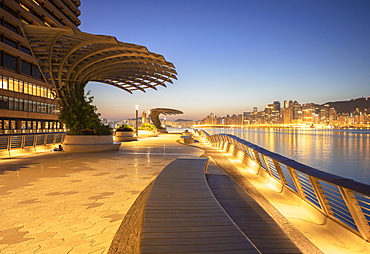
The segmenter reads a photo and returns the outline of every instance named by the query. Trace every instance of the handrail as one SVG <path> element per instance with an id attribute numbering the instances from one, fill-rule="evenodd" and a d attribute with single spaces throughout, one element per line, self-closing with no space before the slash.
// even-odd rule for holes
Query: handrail
<path id="1" fill-rule="evenodd" d="M 246 157 L 253 161 L 263 170 L 279 183 L 286 188 L 307 202 L 312 206 L 343 226 L 362 237 L 366 241 L 370 241 L 370 185 L 362 183 L 318 170 L 278 154 L 274 153 L 240 138 L 229 134 L 220 134 L 210 135 L 203 130 L 195 130 L 202 138 L 214 146 L 229 144 L 234 146 L 238 150 L 243 152 Z"/>

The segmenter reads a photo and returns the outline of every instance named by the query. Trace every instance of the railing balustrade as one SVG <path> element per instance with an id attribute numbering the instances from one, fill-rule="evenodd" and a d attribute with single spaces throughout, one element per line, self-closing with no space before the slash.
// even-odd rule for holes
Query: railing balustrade
<path id="1" fill-rule="evenodd" d="M 348 179 L 318 170 L 267 150 L 235 136 L 227 134 L 222 134 L 210 135 L 206 132 L 202 130 L 195 130 L 199 135 L 213 146 L 225 148 L 229 145 L 233 145 L 235 149 L 241 151 L 274 179 L 279 183 L 303 199 L 312 206 L 343 226 L 362 237 L 366 241 L 370 241 L 370 185 L 365 184 Z"/>
<path id="2" fill-rule="evenodd" d="M 0 129 L 0 135 L 7 134 L 24 134 L 41 133 L 47 133 L 62 132 L 66 132 L 66 129 Z"/>
<path id="3" fill-rule="evenodd" d="M 63 142 L 66 132 L 46 132 L 44 133 L 38 133 L 10 134 L 0 135 L 0 153 L 3 154 L 8 152 L 10 156 L 11 151 L 31 148 L 35 148 L 49 146 L 54 146 Z"/>

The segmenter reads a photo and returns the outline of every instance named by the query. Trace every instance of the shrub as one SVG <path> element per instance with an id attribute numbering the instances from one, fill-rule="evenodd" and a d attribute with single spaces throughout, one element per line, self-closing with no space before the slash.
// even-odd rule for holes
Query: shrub
<path id="1" fill-rule="evenodd" d="M 144 123 L 137 129 L 142 130 L 155 131 L 158 129 L 153 125 L 148 123 Z"/>
<path id="2" fill-rule="evenodd" d="M 123 124 L 119 126 L 118 126 L 116 130 L 117 131 L 134 131 L 134 128 L 131 126 L 127 124 Z"/>

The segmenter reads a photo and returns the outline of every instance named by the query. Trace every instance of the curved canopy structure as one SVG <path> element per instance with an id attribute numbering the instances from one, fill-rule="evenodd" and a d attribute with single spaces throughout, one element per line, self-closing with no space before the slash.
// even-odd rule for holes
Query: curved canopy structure
<path id="1" fill-rule="evenodd" d="M 73 83 L 78 84 L 86 83 L 90 81 L 102 82 L 116 87 L 131 93 L 137 90 L 145 92 L 145 90 L 149 88 L 157 90 L 157 86 L 161 86 L 166 87 L 166 82 L 172 83 L 171 79 L 177 79 L 174 65 L 166 60 L 162 55 L 156 54 L 148 51 L 146 47 L 117 41 L 116 37 L 90 34 L 78 31 L 77 32 L 68 27 L 47 27 L 31 25 L 23 25 L 24 32 L 28 39 L 33 53 L 36 58 L 46 80 L 54 86 L 57 92 L 64 86 L 73 89 L 69 84 Z"/>
<path id="2" fill-rule="evenodd" d="M 150 117 L 153 123 L 157 128 L 161 128 L 161 123 L 159 119 L 159 115 L 161 114 L 166 115 L 176 115 L 183 114 L 183 112 L 179 110 L 166 108 L 154 108 L 150 110 Z"/>

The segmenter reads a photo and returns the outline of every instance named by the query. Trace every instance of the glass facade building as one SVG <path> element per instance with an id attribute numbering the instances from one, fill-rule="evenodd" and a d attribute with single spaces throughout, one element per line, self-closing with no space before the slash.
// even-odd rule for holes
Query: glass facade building
<path id="1" fill-rule="evenodd" d="M 31 132 L 46 132 L 58 130 L 62 127 L 58 120 L 58 115 L 59 109 L 55 99 L 52 85 L 46 82 L 40 71 L 36 60 L 32 54 L 22 28 L 22 24 L 27 24 L 51 27 L 67 26 L 78 32 L 80 10 L 78 8 L 81 4 L 79 0 L 0 0 L 0 134 Z"/>

